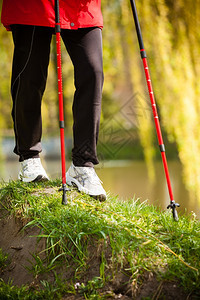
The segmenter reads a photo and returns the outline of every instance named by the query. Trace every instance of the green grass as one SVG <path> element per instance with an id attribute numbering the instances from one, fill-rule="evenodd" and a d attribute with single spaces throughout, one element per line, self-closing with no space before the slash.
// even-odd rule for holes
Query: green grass
<path id="1" fill-rule="evenodd" d="M 107 285 L 121 272 L 129 276 L 135 285 L 141 285 L 144 274 L 151 272 L 155 274 L 159 280 L 175 280 L 183 287 L 188 294 L 193 293 L 199 295 L 200 287 L 199 271 L 200 267 L 200 222 L 193 216 L 179 216 L 179 222 L 173 222 L 172 213 L 168 211 L 163 212 L 153 206 L 135 199 L 131 199 L 125 202 L 113 196 L 109 196 L 107 202 L 101 203 L 88 196 L 79 194 L 74 196 L 74 192 L 68 192 L 68 206 L 61 205 L 61 193 L 57 191 L 61 184 L 59 180 L 47 183 L 29 184 L 18 182 L 1 183 L 0 197 L 1 201 L 1 209 L 26 220 L 26 227 L 36 226 L 41 229 L 38 238 L 46 238 L 46 254 L 45 259 L 41 259 L 40 254 L 33 255 L 33 260 L 28 270 L 37 278 L 44 274 L 53 273 L 55 279 L 53 283 L 43 280 L 40 284 L 40 288 L 34 288 L 30 289 L 26 286 L 16 287 L 11 284 L 0 283 L 0 299 L 62 299 L 62 295 L 79 293 L 86 299 L 106 299 L 106 295 L 102 294 L 103 287 Z M 96 252 L 99 258 L 98 275 L 91 278 L 85 276 L 90 270 L 91 257 Z M 70 281 L 66 281 L 62 274 L 58 275 L 61 269 L 63 273 L 70 273 Z M 47 193 L 49 188 L 55 192 L 51 194 Z M 77 282 L 81 283 L 75 288 Z M 2 255 L 0 252 L 0 262 Z"/>
<path id="2" fill-rule="evenodd" d="M 0 272 L 3 271 L 4 268 L 6 267 L 8 258 L 8 254 L 4 253 L 3 252 L 1 248 L 0 249 Z"/>

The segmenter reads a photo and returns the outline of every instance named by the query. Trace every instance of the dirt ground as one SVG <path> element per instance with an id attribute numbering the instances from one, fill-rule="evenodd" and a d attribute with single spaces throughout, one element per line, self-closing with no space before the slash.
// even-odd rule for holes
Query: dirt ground
<path id="1" fill-rule="evenodd" d="M 45 252 L 41 252 L 45 249 L 45 238 L 38 240 L 37 236 L 39 233 L 39 229 L 35 227 L 33 228 L 24 228 L 26 222 L 19 218 L 12 216 L 5 216 L 5 211 L 3 215 L 0 216 L 0 246 L 3 250 L 3 252 L 9 254 L 9 264 L 5 270 L 1 272 L 0 277 L 7 283 L 11 278 L 14 285 L 20 286 L 23 284 L 27 284 L 33 286 L 39 282 L 42 278 L 34 278 L 33 274 L 28 270 L 34 261 L 32 254 L 39 253 L 41 258 L 45 258 Z M 141 285 L 137 286 L 135 282 L 130 279 L 132 278 L 121 271 L 115 278 L 115 279 L 105 286 L 102 291 L 102 295 L 111 295 L 106 299 L 136 299 L 140 300 L 145 299 L 163 299 L 170 300 L 199 299 L 194 296 L 185 294 L 182 288 L 175 282 L 159 282 L 152 273 L 148 273 L 143 277 Z M 83 281 L 90 280 L 96 276 L 99 276 L 99 266 L 100 264 L 99 249 L 91 249 L 91 258 L 88 262 L 88 267 L 87 274 L 83 277 Z M 63 299 L 64 300 L 86 299 L 78 295 L 66 295 Z M 53 275 L 49 274 L 45 279 L 51 282 L 53 281 Z M 70 273 L 62 275 L 70 278 Z M 107 252 L 108 260 L 110 254 Z"/>

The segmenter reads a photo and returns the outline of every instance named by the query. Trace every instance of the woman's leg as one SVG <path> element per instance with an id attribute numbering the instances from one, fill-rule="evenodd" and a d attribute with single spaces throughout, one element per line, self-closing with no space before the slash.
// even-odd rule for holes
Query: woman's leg
<path id="1" fill-rule="evenodd" d="M 101 104 L 103 81 L 102 45 L 102 37 L 100 28 L 83 28 L 85 29 L 73 30 L 62 30 L 61 35 L 74 66 L 75 86 L 76 90 L 75 91 L 73 106 L 73 114 L 74 122 L 73 126 L 74 144 L 72 155 L 73 162 L 75 166 L 82 166 L 93 167 L 94 164 L 98 164 L 98 160 L 96 151 L 96 147 L 98 138 L 101 109 Z"/>
<path id="2" fill-rule="evenodd" d="M 15 137 L 16 143 L 14 151 L 19 156 L 19 160 L 22 161 L 26 159 L 38 157 L 41 150 L 42 120 L 41 122 L 41 101 L 45 89 L 47 77 L 47 73 L 49 61 L 50 45 L 52 34 L 52 30 L 48 28 L 36 26 L 18 25 L 12 25 L 12 32 L 14 44 L 14 51 L 12 72 L 11 89 L 13 104 L 12 114 L 14 125 Z"/>

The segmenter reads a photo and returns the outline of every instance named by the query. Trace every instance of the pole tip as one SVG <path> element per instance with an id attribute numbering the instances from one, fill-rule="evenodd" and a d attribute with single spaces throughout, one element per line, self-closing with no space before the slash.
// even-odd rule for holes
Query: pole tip
<path id="1" fill-rule="evenodd" d="M 172 213 L 174 221 L 178 222 L 179 218 L 178 219 L 178 214 L 176 208 L 177 207 L 181 206 L 179 204 L 174 202 L 174 200 L 172 201 L 171 202 L 167 207 L 167 209 L 171 208 L 172 209 Z"/>
<path id="2" fill-rule="evenodd" d="M 62 203 L 63 205 L 67 205 L 68 204 L 66 192 L 71 190 L 67 188 L 66 184 L 64 184 L 61 186 L 63 187 L 58 190 L 63 192 L 62 199 Z"/>
<path id="3" fill-rule="evenodd" d="M 67 205 L 68 204 L 67 197 L 66 193 L 63 191 L 62 202 L 63 205 Z"/>

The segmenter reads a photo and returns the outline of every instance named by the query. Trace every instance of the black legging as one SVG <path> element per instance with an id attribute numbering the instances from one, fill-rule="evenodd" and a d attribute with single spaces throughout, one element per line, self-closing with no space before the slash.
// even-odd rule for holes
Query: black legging
<path id="1" fill-rule="evenodd" d="M 42 123 L 41 118 L 41 103 L 46 84 L 50 50 L 50 45 L 53 32 L 53 29 L 45 27 L 24 25 L 12 25 L 12 31 L 15 49 L 14 50 L 11 87 L 13 103 L 12 115 L 14 123 L 14 127 L 16 144 L 14 151 L 19 157 L 20 161 L 30 158 L 38 157 L 41 150 Z M 77 30 L 62 30 L 61 35 L 66 48 L 74 65 L 75 91 L 73 106 L 73 115 L 74 121 L 73 128 L 74 146 L 72 152 L 72 159 L 75 166 L 91 166 L 98 163 L 96 148 L 98 138 L 101 107 L 101 101 L 103 81 L 102 46 L 101 28 L 85 28 Z"/>

